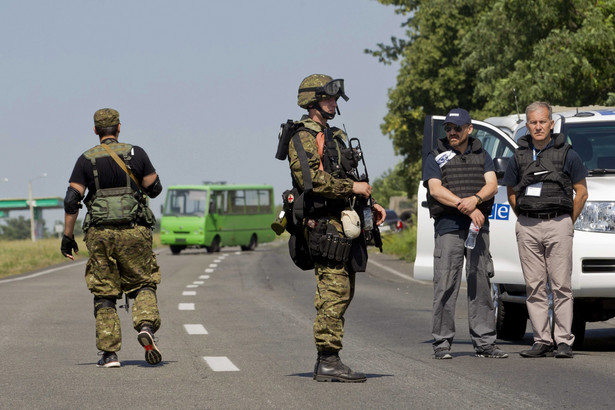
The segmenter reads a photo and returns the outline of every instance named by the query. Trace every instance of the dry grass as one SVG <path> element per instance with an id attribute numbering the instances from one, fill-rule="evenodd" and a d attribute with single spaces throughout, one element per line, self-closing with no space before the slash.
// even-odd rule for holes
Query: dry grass
<path id="1" fill-rule="evenodd" d="M 30 240 L 8 241 L 0 240 L 0 278 L 44 268 L 49 266 L 67 261 L 67 259 L 61 255 L 60 248 L 61 240 L 57 238 L 40 239 L 34 243 Z M 76 237 L 79 248 L 79 253 L 75 259 L 78 260 L 88 257 L 88 252 L 82 237 Z M 159 234 L 154 234 L 154 247 L 160 246 L 160 239 Z"/>

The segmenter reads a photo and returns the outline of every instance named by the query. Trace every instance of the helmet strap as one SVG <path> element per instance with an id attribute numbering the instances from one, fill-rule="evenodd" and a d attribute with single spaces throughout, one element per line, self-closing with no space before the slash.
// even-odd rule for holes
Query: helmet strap
<path id="1" fill-rule="evenodd" d="M 319 102 L 315 103 L 315 108 L 318 110 L 322 117 L 326 119 L 326 120 L 330 120 L 334 118 L 336 114 L 335 113 L 329 113 L 323 110 L 320 104 L 318 103 Z M 338 114 L 339 113 L 339 109 L 337 109 Z"/>

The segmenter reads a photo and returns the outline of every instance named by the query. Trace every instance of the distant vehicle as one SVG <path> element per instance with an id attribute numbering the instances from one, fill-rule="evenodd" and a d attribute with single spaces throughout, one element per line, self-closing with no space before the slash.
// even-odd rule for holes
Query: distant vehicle
<path id="1" fill-rule="evenodd" d="M 174 255 L 189 247 L 206 248 L 208 252 L 219 252 L 222 246 L 241 246 L 241 250 L 254 250 L 259 243 L 272 242 L 276 236 L 269 226 L 275 218 L 273 195 L 273 187 L 268 185 L 181 185 L 168 188 L 161 221 L 161 243 L 169 246 Z"/>
<path id="2" fill-rule="evenodd" d="M 390 209 L 386 209 L 386 217 L 383 223 L 379 228 L 381 233 L 394 233 L 401 232 L 404 228 L 404 222 L 400 219 L 395 211 Z"/>

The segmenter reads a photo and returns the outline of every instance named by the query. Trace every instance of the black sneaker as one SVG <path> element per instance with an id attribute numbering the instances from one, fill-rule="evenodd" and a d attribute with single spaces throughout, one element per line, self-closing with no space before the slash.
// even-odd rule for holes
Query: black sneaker
<path id="1" fill-rule="evenodd" d="M 558 358 L 573 358 L 573 354 L 571 346 L 565 343 L 559 343 L 557 349 L 555 353 L 555 357 Z"/>
<path id="2" fill-rule="evenodd" d="M 109 368 L 114 368 L 121 367 L 120 361 L 119 361 L 116 353 L 114 352 L 102 352 L 102 358 L 98 361 L 97 366 L 98 367 Z"/>
<path id="3" fill-rule="evenodd" d="M 497 345 L 492 345 L 485 348 L 481 348 L 476 350 L 476 357 L 493 358 L 507 358 L 508 354 L 501 350 L 499 348 Z"/>
<path id="4" fill-rule="evenodd" d="M 531 358 L 544 357 L 553 352 L 553 345 L 549 345 L 537 342 L 533 344 L 532 349 L 519 352 L 521 356 L 527 358 Z"/>
<path id="5" fill-rule="evenodd" d="M 143 326 L 137 337 L 140 344 L 144 347 L 145 351 L 145 359 L 149 364 L 153 365 L 157 364 L 161 362 L 162 358 L 160 350 L 156 346 L 152 331 L 149 327 Z"/>

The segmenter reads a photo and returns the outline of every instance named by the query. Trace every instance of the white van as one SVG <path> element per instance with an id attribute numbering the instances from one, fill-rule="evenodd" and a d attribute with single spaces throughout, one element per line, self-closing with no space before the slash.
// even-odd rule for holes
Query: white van
<path id="1" fill-rule="evenodd" d="M 615 317 L 615 108 L 606 108 L 598 110 L 585 110 L 581 108 L 554 113 L 554 132 L 564 132 L 590 172 L 587 181 L 589 197 L 583 210 L 575 224 L 575 234 L 573 249 L 572 287 L 575 300 L 573 328 L 576 348 L 583 344 L 586 322 L 603 321 Z M 516 147 L 516 139 L 524 133 L 525 123 L 519 123 L 517 115 L 508 117 L 508 122 L 516 125 L 510 134 L 487 122 L 473 121 L 474 129 L 472 136 L 479 139 L 494 160 L 499 186 L 490 220 L 490 250 L 494 261 L 495 275 L 492 280 L 496 305 L 498 338 L 508 340 L 520 339 L 524 336 L 527 323 L 527 312 L 525 304 L 525 285 L 520 265 L 514 229 L 516 218 L 507 201 L 506 188 L 500 184 L 509 159 Z M 414 268 L 414 278 L 432 280 L 433 274 L 434 232 L 426 202 L 426 189 L 421 183 L 418 190 L 417 235 L 417 255 Z M 444 116 L 428 116 L 425 122 L 423 148 L 423 159 L 436 145 L 436 140 L 445 136 L 442 125 Z M 497 125 L 507 124 L 506 117 L 495 117 L 488 120 Z"/>

